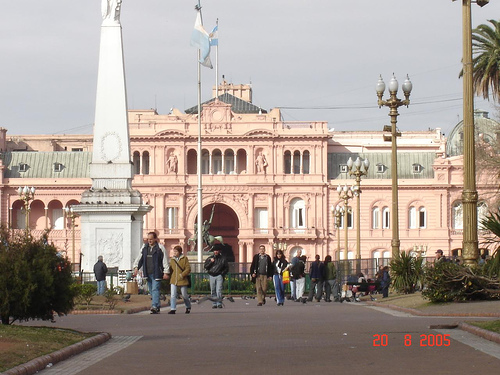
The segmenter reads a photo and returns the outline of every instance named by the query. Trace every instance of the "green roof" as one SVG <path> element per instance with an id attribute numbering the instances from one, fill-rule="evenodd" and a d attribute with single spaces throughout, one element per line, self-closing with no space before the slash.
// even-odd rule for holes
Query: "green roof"
<path id="1" fill-rule="evenodd" d="M 246 114 L 250 114 L 267 113 L 267 111 L 249 102 L 236 97 L 228 93 L 221 94 L 216 99 L 232 106 L 231 110 L 235 113 Z M 186 114 L 198 114 L 198 105 L 192 107 L 185 110 Z M 203 105 L 214 102 L 216 98 L 213 98 L 201 104 Z"/>
<path id="2" fill-rule="evenodd" d="M 5 152 L 0 155 L 5 167 L 4 174 L 4 178 L 89 178 L 89 166 L 92 159 L 92 152 L 77 152 L 55 151 L 53 152 Z"/>

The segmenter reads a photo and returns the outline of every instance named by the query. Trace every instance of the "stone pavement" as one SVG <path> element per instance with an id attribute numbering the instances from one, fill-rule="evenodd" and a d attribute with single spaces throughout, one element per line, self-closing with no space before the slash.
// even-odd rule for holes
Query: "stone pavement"
<path id="1" fill-rule="evenodd" d="M 287 301 L 283 307 L 278 307 L 271 298 L 264 307 L 258 307 L 255 300 L 235 299 L 234 304 L 225 300 L 225 309 L 213 310 L 210 303 L 194 304 L 191 314 L 184 314 L 181 305 L 176 315 L 168 315 L 165 308 L 160 315 L 151 315 L 147 312 L 131 315 L 74 315 L 58 318 L 56 326 L 85 331 L 110 332 L 113 337 L 110 341 L 90 351 L 69 359 L 40 372 L 41 375 L 60 374 L 80 374 L 157 373 L 194 374 L 198 372 L 206 374 L 304 373 L 320 373 L 381 371 L 385 374 L 399 374 L 403 371 L 412 374 L 439 374 L 498 373 L 500 366 L 500 345 L 481 339 L 479 344 L 458 330 L 439 331 L 428 327 L 455 324 L 463 321 L 493 318 L 440 317 L 414 316 L 408 313 L 369 306 L 364 303 L 312 303 L 302 304 Z M 120 347 L 119 341 L 130 343 Z"/>

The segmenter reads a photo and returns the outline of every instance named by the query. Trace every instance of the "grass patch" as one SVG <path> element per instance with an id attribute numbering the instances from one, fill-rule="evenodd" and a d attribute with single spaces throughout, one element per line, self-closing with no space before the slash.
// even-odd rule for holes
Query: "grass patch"
<path id="1" fill-rule="evenodd" d="M 33 327 L 10 325 L 0 325 L 0 372 L 4 371 L 11 368 L 29 361 L 40 356 L 48 354 L 83 340 L 89 337 L 95 336 L 95 333 L 83 333 L 66 329 L 43 327 Z"/>
<path id="2" fill-rule="evenodd" d="M 500 320 L 496 320 L 494 321 L 485 321 L 467 322 L 467 323 L 492 332 L 500 333 Z"/>

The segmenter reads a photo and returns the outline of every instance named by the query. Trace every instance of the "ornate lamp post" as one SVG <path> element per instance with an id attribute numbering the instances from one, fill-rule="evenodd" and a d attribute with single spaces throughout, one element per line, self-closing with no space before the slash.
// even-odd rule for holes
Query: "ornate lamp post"
<path id="1" fill-rule="evenodd" d="M 391 119 L 391 127 L 384 126 L 384 131 L 391 131 L 391 136 L 384 136 L 384 140 L 392 142 L 392 159 L 391 164 L 392 186 L 392 238 L 391 245 L 393 258 L 399 256 L 400 242 L 399 236 L 398 201 L 397 159 L 397 145 L 396 141 L 397 137 L 401 135 L 397 130 L 397 117 L 399 116 L 398 109 L 401 106 L 407 106 L 411 103 L 409 99 L 412 88 L 412 84 L 408 76 L 403 84 L 402 88 L 405 98 L 404 100 L 397 98 L 398 82 L 393 74 L 393 76 L 389 84 L 389 92 L 390 96 L 388 100 L 382 100 L 385 89 L 385 83 L 380 75 L 376 88 L 378 99 L 378 103 L 379 107 L 386 106 L 390 108 L 389 115 Z"/>
<path id="2" fill-rule="evenodd" d="M 361 259 L 360 248 L 360 198 L 361 190 L 360 185 L 361 181 L 361 177 L 367 175 L 370 164 L 369 160 L 366 158 L 362 163 L 361 158 L 357 157 L 356 161 L 353 162 L 352 158 L 348 158 L 347 166 L 349 171 L 349 175 L 353 175 L 356 179 L 356 183 L 354 193 L 357 199 L 356 220 L 356 232 L 357 238 L 356 257 L 357 261 Z"/>
<path id="3" fill-rule="evenodd" d="M 475 163 L 474 116 L 473 112 L 474 102 L 473 80 L 472 69 L 472 40 L 471 17 L 471 0 L 462 0 L 462 22 L 463 44 L 463 133 L 464 140 L 463 165 L 464 186 L 462 194 L 463 214 L 464 225 L 463 234 L 463 242 L 462 246 L 464 263 L 468 265 L 475 264 L 479 256 L 478 245 L 477 222 L 477 208 L 478 194 L 476 189 L 475 176 Z M 487 4 L 490 0 L 477 0 L 476 3 L 482 7 Z"/>
<path id="4" fill-rule="evenodd" d="M 346 185 L 342 186 L 338 185 L 337 190 L 339 197 L 344 203 L 343 213 L 344 217 L 345 241 L 344 252 L 343 257 L 346 262 L 348 255 L 348 227 L 347 223 L 348 213 L 350 213 L 351 209 L 348 204 L 349 200 L 353 198 L 354 194 L 354 190 L 355 190 L 353 186 L 349 187 Z"/>
<path id="5" fill-rule="evenodd" d="M 332 204 L 331 209 L 332 214 L 335 218 L 335 223 L 337 231 L 337 251 L 338 257 L 337 255 L 336 260 L 339 260 L 340 256 L 340 230 L 341 218 L 343 215 L 344 207 L 337 205 L 335 208 Z"/>
<path id="6" fill-rule="evenodd" d="M 285 254 L 287 247 L 287 243 L 283 240 L 282 240 L 278 242 L 274 242 L 272 246 L 275 253 L 277 250 L 281 250 Z"/>
<path id="7" fill-rule="evenodd" d="M 23 187 L 18 187 L 17 191 L 20 197 L 24 204 L 25 214 L 25 229 L 28 234 L 30 231 L 29 224 L 30 200 L 31 202 L 34 198 L 35 192 L 36 191 L 35 187 L 31 187 L 25 186 Z"/>
<path id="8" fill-rule="evenodd" d="M 72 240 L 72 260 L 73 270 L 74 270 L 76 259 L 75 238 L 75 220 L 78 215 L 77 214 L 73 212 L 73 208 L 74 207 L 70 206 L 64 208 L 67 217 L 71 220 Z"/>

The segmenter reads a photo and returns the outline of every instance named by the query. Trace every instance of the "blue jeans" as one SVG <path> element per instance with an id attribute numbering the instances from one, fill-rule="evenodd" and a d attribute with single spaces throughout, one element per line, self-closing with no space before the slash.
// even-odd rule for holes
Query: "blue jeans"
<path id="1" fill-rule="evenodd" d="M 282 275 L 275 275 L 273 276 L 274 288 L 275 286 L 276 299 L 277 303 L 284 303 L 284 292 L 285 290 L 282 278 Z"/>
<path id="2" fill-rule="evenodd" d="M 101 280 L 103 281 L 97 281 L 97 295 L 103 295 L 106 289 L 106 280 Z"/>
<path id="3" fill-rule="evenodd" d="M 211 297 L 216 298 L 218 302 L 213 302 L 214 307 L 215 306 L 222 306 L 222 295 L 223 283 L 223 279 L 222 275 L 214 276 L 209 276 L 210 281 Z"/>
<path id="4" fill-rule="evenodd" d="M 160 308 L 160 286 L 161 280 L 155 280 L 153 275 L 148 275 L 147 278 L 148 290 L 149 290 L 152 297 L 152 307 L 155 308 Z"/>
<path id="5" fill-rule="evenodd" d="M 173 284 L 171 284 L 171 295 L 170 304 L 171 310 L 176 310 L 177 296 L 177 292 L 178 286 Z M 187 292 L 188 288 L 188 286 L 179 286 L 185 305 L 186 309 L 191 308 L 191 303 Z"/>

